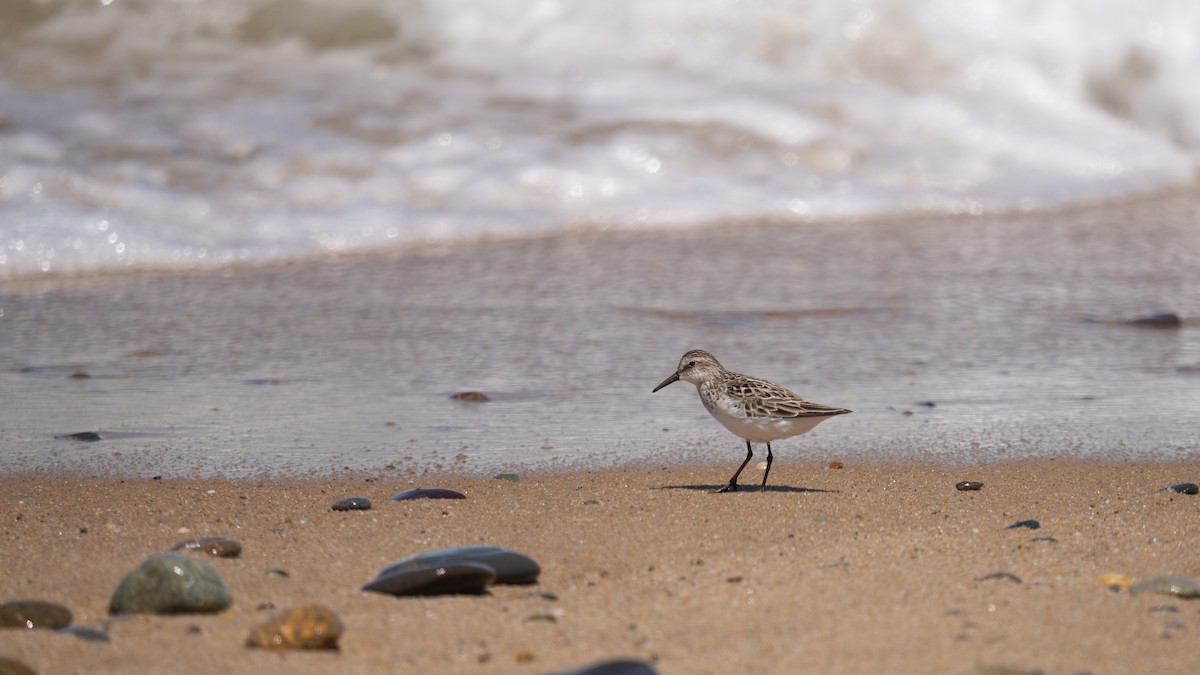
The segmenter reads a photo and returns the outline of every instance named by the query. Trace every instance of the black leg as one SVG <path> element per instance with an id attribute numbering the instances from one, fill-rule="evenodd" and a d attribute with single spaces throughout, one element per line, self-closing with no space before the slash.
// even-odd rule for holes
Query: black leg
<path id="1" fill-rule="evenodd" d="M 728 485 L 715 491 L 718 493 L 737 491 L 737 479 L 742 471 L 749 462 L 753 456 L 752 448 L 750 443 L 747 439 L 747 454 L 745 459 L 737 471 L 729 481 Z"/>
<path id="2" fill-rule="evenodd" d="M 771 443 L 767 442 L 768 455 L 766 463 L 766 470 L 765 470 L 761 488 L 765 492 L 767 481 L 773 460 L 773 456 L 770 444 Z"/>

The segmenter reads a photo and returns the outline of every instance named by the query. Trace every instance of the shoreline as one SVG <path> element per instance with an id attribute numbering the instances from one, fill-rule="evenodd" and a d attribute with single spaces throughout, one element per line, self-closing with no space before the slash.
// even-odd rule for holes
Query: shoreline
<path id="1" fill-rule="evenodd" d="M 316 252 L 250 263 L 234 261 L 207 264 L 190 267 L 147 266 L 130 269 L 117 267 L 69 272 L 32 272 L 0 278 L 0 290 L 22 293 L 65 290 L 88 283 L 141 283 L 178 277 L 215 278 L 277 272 L 317 266 L 394 261 L 408 257 L 441 256 L 486 252 L 490 248 L 543 243 L 567 239 L 596 239 L 615 240 L 644 237 L 706 237 L 733 229 L 749 228 L 784 231 L 817 227 L 890 227 L 915 222 L 936 224 L 940 222 L 1065 217 L 1118 208 L 1144 208 L 1160 201 L 1186 201 L 1200 194 L 1199 178 L 1194 181 L 1137 191 L 1111 198 L 1097 198 L 1025 210 L 1017 206 L 969 214 L 913 211 L 890 215 L 785 219 L 762 218 L 746 221 L 720 220 L 681 227 L 665 226 L 643 229 L 635 229 L 583 223 L 569 228 L 521 235 L 492 234 L 447 241 L 411 241 L 391 246 Z"/>
<path id="2" fill-rule="evenodd" d="M 1108 590 L 1098 580 L 1106 573 L 1137 579 L 1166 572 L 1200 580 L 1193 544 L 1200 533 L 1200 497 L 1163 491 L 1168 485 L 1200 479 L 1195 461 L 1132 462 L 1068 459 L 1003 460 L 955 466 L 917 461 L 846 462 L 840 470 L 810 460 L 776 463 L 767 493 L 709 494 L 734 468 L 732 460 L 693 466 L 650 461 L 604 470 L 521 474 L 518 482 L 457 475 L 391 477 L 365 474 L 318 479 L 112 479 L 0 475 L 5 527 L 0 532 L 7 574 L 0 576 L 0 600 L 41 599 L 69 606 L 78 625 L 107 629 L 111 642 L 97 643 L 46 631 L 0 630 L 0 655 L 19 659 L 40 672 L 114 673 L 150 669 L 211 673 L 245 671 L 271 673 L 428 671 L 546 673 L 619 657 L 643 658 L 664 673 L 821 672 L 967 673 L 977 666 L 1002 666 L 1048 672 L 1185 672 L 1200 621 L 1200 601 Z M 233 606 L 218 614 L 109 619 L 108 598 L 122 577 L 144 559 L 188 537 L 235 537 L 246 547 L 238 559 L 206 558 L 233 592 Z M 398 598 L 358 590 L 387 564 L 421 550 L 480 543 L 504 546 L 531 556 L 543 567 L 537 586 L 494 586 L 489 595 Z M 336 653 L 267 653 L 242 646 L 251 629 L 282 609 L 311 601 L 337 612 L 347 628 Z M 415 486 L 459 488 L 467 500 L 388 501 L 393 493 Z M 375 507 L 361 512 L 330 511 L 334 500 L 367 495 Z M 979 492 L 954 489 L 963 479 L 983 482 Z M 1012 525 L 1037 520 L 1038 530 Z M 1013 574 L 1020 582 L 987 576 Z"/>

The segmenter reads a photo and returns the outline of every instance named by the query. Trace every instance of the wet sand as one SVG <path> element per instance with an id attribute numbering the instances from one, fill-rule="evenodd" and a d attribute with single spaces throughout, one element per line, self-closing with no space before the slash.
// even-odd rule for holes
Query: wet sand
<path id="1" fill-rule="evenodd" d="M 960 466 L 920 462 L 846 463 L 842 469 L 827 468 L 833 457 L 777 460 L 767 493 L 709 494 L 734 468 L 732 455 L 727 462 L 687 467 L 651 464 L 573 473 L 523 475 L 519 482 L 446 474 L 430 481 L 363 474 L 322 480 L 128 480 L 34 476 L 0 477 L 1 599 L 31 598 L 59 602 L 73 609 L 76 624 L 108 629 L 110 644 L 41 631 L 0 630 L 0 655 L 18 658 L 42 673 L 192 672 L 197 673 L 439 672 L 544 673 L 623 655 L 654 662 L 662 673 L 958 673 L 1000 665 L 1049 673 L 1190 672 L 1200 625 L 1200 601 L 1108 590 L 1098 580 L 1108 572 L 1138 578 L 1167 572 L 1199 579 L 1200 498 L 1160 490 L 1167 485 L 1199 478 L 1196 459 L 1158 463 L 1035 459 Z M 146 557 L 188 537 L 231 535 L 245 546 L 240 559 L 209 559 L 233 592 L 233 607 L 219 614 L 109 619 L 108 600 L 122 577 Z M 488 596 L 398 598 L 359 591 L 383 566 L 420 550 L 477 543 L 505 546 L 533 556 L 544 568 L 536 586 L 496 586 Z M 311 601 L 338 612 L 347 628 L 338 653 L 267 653 L 242 646 L 249 631 L 278 609 Z M 391 494 L 417 485 L 453 487 L 470 495 L 466 501 L 390 502 Z M 329 505 L 347 496 L 370 496 L 376 506 L 364 512 L 333 512 Z M 961 480 L 982 481 L 978 493 L 955 490 Z M 1000 572 L 1016 575 L 1021 581 L 978 578 Z M 1036 519 L 1040 529 L 1009 528 Z"/>

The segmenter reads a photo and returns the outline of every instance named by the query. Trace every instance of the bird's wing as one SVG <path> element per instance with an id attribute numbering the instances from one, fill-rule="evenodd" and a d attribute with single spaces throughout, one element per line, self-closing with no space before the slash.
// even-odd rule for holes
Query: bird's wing
<path id="1" fill-rule="evenodd" d="M 815 403 L 789 390 L 767 381 L 747 376 L 742 376 L 727 381 L 727 392 L 732 398 L 743 401 L 743 409 L 748 417 L 796 418 L 839 415 L 851 412 L 847 409 Z"/>

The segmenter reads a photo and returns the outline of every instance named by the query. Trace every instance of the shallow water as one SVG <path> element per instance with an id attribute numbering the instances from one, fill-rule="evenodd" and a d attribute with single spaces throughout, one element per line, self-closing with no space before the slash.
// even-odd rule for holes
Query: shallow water
<path id="1" fill-rule="evenodd" d="M 47 469 L 139 475 L 298 474 L 353 469 L 420 472 L 441 467 L 481 472 L 593 466 L 646 459 L 739 461 L 742 445 L 706 414 L 689 384 L 650 393 L 688 348 L 708 348 L 730 369 L 771 379 L 820 402 L 854 409 L 803 437 L 775 443 L 777 463 L 900 457 L 976 461 L 1013 457 L 1182 458 L 1200 454 L 1200 250 L 1200 198 L 1183 194 L 1054 215 L 779 226 L 740 223 L 684 234 L 620 234 L 568 236 L 209 274 L 116 277 L 0 286 L 0 399 L 5 418 L 0 434 L 0 471 Z M 1176 311 L 1186 322 L 1177 329 L 1130 328 L 1118 321 L 1162 310 Z M 482 404 L 450 400 L 461 390 L 481 390 L 493 400 Z M 78 431 L 99 431 L 104 440 L 92 443 L 54 438 Z"/>

